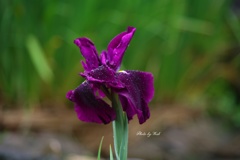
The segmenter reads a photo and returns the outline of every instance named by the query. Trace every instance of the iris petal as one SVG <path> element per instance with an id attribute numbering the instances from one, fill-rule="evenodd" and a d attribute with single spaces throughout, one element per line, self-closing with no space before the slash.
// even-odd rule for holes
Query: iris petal
<path id="1" fill-rule="evenodd" d="M 121 82 L 121 81 L 116 78 L 116 76 L 115 71 L 110 68 L 109 67 L 105 65 L 102 65 L 97 68 L 88 72 L 81 73 L 81 77 L 82 76 L 88 80 L 89 82 L 96 83 L 104 85 L 106 85 L 111 88 L 113 87 L 116 88 L 123 88 L 124 86 Z"/>
<path id="2" fill-rule="evenodd" d="M 107 65 L 107 64 L 109 61 L 109 57 L 106 51 L 102 51 L 102 53 L 100 55 L 100 60 L 102 64 Z"/>
<path id="3" fill-rule="evenodd" d="M 154 92 L 153 80 L 153 76 L 151 73 L 138 71 L 123 71 L 125 72 L 121 72 L 117 73 L 117 76 L 121 82 L 125 85 L 126 89 L 126 90 L 120 89 L 122 90 L 116 90 L 116 92 L 118 92 L 121 103 L 124 111 L 126 111 L 129 120 L 132 119 L 133 115 L 137 114 L 139 121 L 140 124 L 144 123 L 150 116 L 150 112 L 149 109 L 148 104 L 151 100 L 153 98 Z"/>
<path id="4" fill-rule="evenodd" d="M 69 91 L 66 96 L 67 98 L 75 103 L 75 110 L 79 119 L 86 122 L 93 122 L 101 124 L 106 124 L 114 120 L 116 116 L 116 114 L 114 110 L 104 101 L 98 97 L 96 97 L 92 88 L 90 84 L 86 81 L 73 91 Z"/>
<path id="5" fill-rule="evenodd" d="M 116 71 L 117 70 L 119 69 L 121 64 L 124 53 L 128 46 L 136 30 L 136 28 L 132 27 L 128 27 L 127 31 L 123 32 L 119 34 L 111 40 L 111 41 L 108 46 L 108 50 L 109 66 Z"/>
<path id="6" fill-rule="evenodd" d="M 83 61 L 82 64 L 83 66 L 86 71 L 89 71 L 96 68 L 100 65 L 100 61 L 95 47 L 93 43 L 89 39 L 85 38 L 76 38 L 78 39 L 74 40 L 74 43 L 79 47 L 81 52 L 83 56 L 86 60 L 86 65 Z"/>

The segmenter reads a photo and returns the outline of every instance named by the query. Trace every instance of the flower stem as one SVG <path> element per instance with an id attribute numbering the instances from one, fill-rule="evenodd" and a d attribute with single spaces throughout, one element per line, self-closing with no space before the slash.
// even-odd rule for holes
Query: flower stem
<path id="1" fill-rule="evenodd" d="M 114 144 L 115 152 L 117 159 L 118 160 L 127 160 L 128 141 L 128 120 L 126 115 L 123 111 L 121 106 L 119 102 L 118 96 L 112 92 L 111 94 L 112 96 L 112 106 L 115 110 L 116 114 L 116 118 L 113 122 L 113 132 Z"/>

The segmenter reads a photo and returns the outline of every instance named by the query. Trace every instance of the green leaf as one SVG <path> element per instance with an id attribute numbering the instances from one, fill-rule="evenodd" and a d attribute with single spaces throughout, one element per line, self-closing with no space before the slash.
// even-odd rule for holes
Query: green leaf
<path id="1" fill-rule="evenodd" d="M 122 130 L 123 134 L 122 137 L 122 141 L 120 149 L 120 153 L 121 157 L 126 157 L 127 159 L 128 147 L 128 121 L 127 116 L 124 112 L 123 117 L 123 128 L 122 126 L 123 132 Z"/>

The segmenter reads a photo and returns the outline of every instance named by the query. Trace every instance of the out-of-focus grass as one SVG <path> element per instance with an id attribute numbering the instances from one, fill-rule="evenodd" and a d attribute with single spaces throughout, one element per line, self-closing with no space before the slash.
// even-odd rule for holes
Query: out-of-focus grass
<path id="1" fill-rule="evenodd" d="M 232 0 L 203 0 L 199 1 L 185 0 L 180 1 L 174 0 L 154 0 L 150 1 L 142 0 L 103 1 L 85 0 L 60 1 L 54 0 L 50 1 L 44 0 L 32 1 L 22 0 L 0 1 L 0 30 L 1 34 L 0 61 L 1 68 L 0 77 L 2 103 L 7 106 L 11 102 L 18 104 L 38 103 L 48 101 L 65 103 L 65 92 L 76 87 L 83 79 L 76 74 L 83 70 L 79 62 L 82 58 L 77 47 L 73 43 L 74 39 L 81 36 L 90 37 L 94 42 L 99 52 L 106 48 L 107 44 L 115 35 L 124 30 L 130 25 L 136 27 L 137 31 L 125 55 L 122 69 L 137 69 L 152 72 L 155 78 L 155 102 L 181 101 L 199 104 L 207 104 L 214 109 L 214 113 L 223 111 L 217 108 L 224 104 L 233 108 L 229 113 L 234 114 L 238 102 L 240 86 L 239 75 L 239 50 L 235 50 L 239 45 L 240 38 L 239 15 L 231 9 Z M 221 102 L 226 92 L 229 92 L 228 98 L 232 103 Z M 215 87 L 217 92 L 213 91 Z"/>

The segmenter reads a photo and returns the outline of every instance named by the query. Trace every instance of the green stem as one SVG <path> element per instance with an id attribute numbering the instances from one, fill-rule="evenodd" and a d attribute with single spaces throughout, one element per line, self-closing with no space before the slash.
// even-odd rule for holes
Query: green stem
<path id="1" fill-rule="evenodd" d="M 116 118 L 114 122 L 113 120 L 113 133 L 115 153 L 117 158 L 117 160 L 127 160 L 127 156 L 128 140 L 128 120 L 126 115 L 123 111 L 121 106 L 119 102 L 118 96 L 112 92 L 111 94 L 112 106 L 114 109 L 116 113 Z"/>

